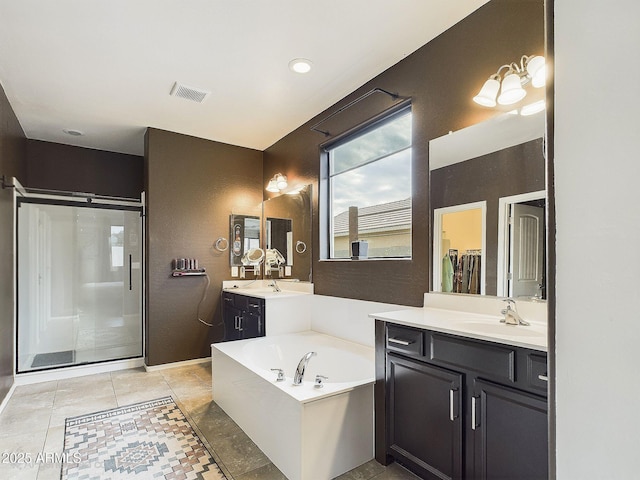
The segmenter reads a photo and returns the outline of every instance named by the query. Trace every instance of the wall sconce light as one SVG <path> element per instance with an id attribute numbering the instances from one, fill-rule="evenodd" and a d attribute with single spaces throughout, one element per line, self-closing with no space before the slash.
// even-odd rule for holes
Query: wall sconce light
<path id="1" fill-rule="evenodd" d="M 276 173 L 270 180 L 266 188 L 267 191 L 276 193 L 288 187 L 287 177 L 280 173 Z"/>
<path id="2" fill-rule="evenodd" d="M 497 104 L 504 105 L 511 105 L 525 98 L 527 91 L 522 87 L 531 82 L 532 86 L 536 88 L 544 86 L 546 78 L 545 61 L 544 57 L 533 55 L 531 56 L 523 55 L 520 60 L 520 64 L 513 62 L 509 64 L 502 65 L 495 74 L 491 75 L 479 92 L 473 99 L 477 104 L 488 107 L 495 107 L 497 98 Z"/>

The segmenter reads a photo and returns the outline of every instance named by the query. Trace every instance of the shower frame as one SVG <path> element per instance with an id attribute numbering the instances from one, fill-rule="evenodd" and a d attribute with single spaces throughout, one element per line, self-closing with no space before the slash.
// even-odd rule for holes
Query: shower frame
<path id="1" fill-rule="evenodd" d="M 145 352 L 145 312 L 144 303 L 145 299 L 144 270 L 144 233 L 143 221 L 145 213 L 144 208 L 144 192 L 140 199 L 103 196 L 83 193 L 24 188 L 18 185 L 16 189 L 15 214 L 15 239 L 16 251 L 15 280 L 16 284 L 15 297 L 16 332 L 15 337 L 15 371 L 17 375 L 51 371 L 72 367 L 79 367 L 89 365 L 105 364 L 144 358 Z M 131 355 L 126 355 L 77 363 L 45 366 L 40 368 L 25 369 L 20 363 L 20 331 L 21 327 L 20 316 L 20 267 L 19 263 L 21 246 L 19 241 L 20 221 L 20 209 L 23 204 L 37 204 L 79 208 L 102 209 L 129 212 L 138 212 L 140 217 L 140 224 L 138 228 L 139 262 L 132 262 L 130 254 L 128 264 L 123 265 L 123 288 L 132 289 L 133 268 L 137 267 L 136 278 L 139 278 L 139 295 L 137 307 L 140 331 L 139 346 L 138 350 Z M 124 282 L 126 268 L 128 268 L 129 278 L 128 283 Z"/>

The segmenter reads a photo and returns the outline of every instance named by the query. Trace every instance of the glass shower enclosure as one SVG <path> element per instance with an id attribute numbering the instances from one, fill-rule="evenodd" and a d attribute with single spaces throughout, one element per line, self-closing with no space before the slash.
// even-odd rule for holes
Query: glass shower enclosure
<path id="1" fill-rule="evenodd" d="M 142 205 L 118 205 L 85 201 L 46 200 L 26 197 L 18 199 L 17 232 L 18 255 L 17 356 L 17 373 L 139 357 L 143 355 L 142 286 Z"/>

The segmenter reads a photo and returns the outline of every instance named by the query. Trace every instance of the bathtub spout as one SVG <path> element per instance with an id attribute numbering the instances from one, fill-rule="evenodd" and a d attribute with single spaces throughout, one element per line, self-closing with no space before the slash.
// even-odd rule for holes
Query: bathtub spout
<path id="1" fill-rule="evenodd" d="M 305 354 L 300 361 L 297 367 L 294 377 L 293 381 L 293 385 L 301 385 L 302 383 L 306 367 L 311 357 L 317 355 L 317 353 L 312 351 Z"/>

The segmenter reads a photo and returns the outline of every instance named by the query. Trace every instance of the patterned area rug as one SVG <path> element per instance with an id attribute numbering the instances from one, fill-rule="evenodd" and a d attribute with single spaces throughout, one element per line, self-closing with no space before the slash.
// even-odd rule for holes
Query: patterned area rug
<path id="1" fill-rule="evenodd" d="M 169 480 L 213 479 L 218 480 L 226 479 L 211 455 L 171 397 L 158 399 L 105 411 L 66 419 L 62 473 L 62 480 L 164 479 Z"/>

